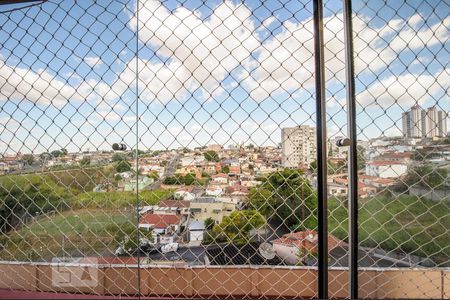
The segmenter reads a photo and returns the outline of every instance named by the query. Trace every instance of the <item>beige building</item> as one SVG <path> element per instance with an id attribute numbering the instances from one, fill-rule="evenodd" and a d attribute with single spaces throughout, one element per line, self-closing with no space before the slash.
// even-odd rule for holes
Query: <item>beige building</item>
<path id="1" fill-rule="evenodd" d="M 314 127 L 306 125 L 302 125 L 292 128 L 282 128 L 282 165 L 285 167 L 296 168 L 302 166 L 309 166 L 316 158 L 316 131 Z"/>
<path id="2" fill-rule="evenodd" d="M 206 219 L 211 218 L 217 222 L 217 223 L 221 222 L 224 216 L 229 216 L 232 212 L 236 210 L 237 200 L 229 198 L 200 197 L 191 201 L 190 206 L 190 211 L 193 215 L 193 219 L 205 221 Z"/>

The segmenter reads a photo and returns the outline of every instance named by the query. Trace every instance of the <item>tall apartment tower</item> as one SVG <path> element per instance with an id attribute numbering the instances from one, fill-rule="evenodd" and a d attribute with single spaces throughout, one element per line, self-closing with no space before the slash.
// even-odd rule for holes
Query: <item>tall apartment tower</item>
<path id="1" fill-rule="evenodd" d="M 429 108 L 428 109 L 426 113 L 426 137 L 430 138 L 437 137 L 445 137 L 447 134 L 447 113 L 443 111 L 439 110 L 434 106 Z"/>
<path id="2" fill-rule="evenodd" d="M 300 125 L 300 126 L 289 128 L 283 128 L 281 140 L 282 148 L 282 164 L 284 167 L 297 168 L 303 166 L 309 167 L 309 166 L 316 158 L 317 149 L 316 148 L 316 132 L 315 128 L 307 125 Z"/>
<path id="3" fill-rule="evenodd" d="M 409 138 L 422 138 L 426 137 L 426 114 L 425 110 L 418 105 L 414 105 L 410 110 L 402 114 L 402 128 L 403 136 Z"/>

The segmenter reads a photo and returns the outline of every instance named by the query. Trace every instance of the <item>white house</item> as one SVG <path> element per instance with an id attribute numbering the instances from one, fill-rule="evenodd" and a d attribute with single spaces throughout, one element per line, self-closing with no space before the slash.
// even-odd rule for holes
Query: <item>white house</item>
<path id="1" fill-rule="evenodd" d="M 401 162 L 395 161 L 373 161 L 366 164 L 366 174 L 370 176 L 378 177 L 383 178 L 396 178 L 406 174 L 407 170 L 407 165 Z"/>
<path id="2" fill-rule="evenodd" d="M 191 242 L 202 241 L 203 239 L 205 228 L 204 222 L 200 220 L 195 220 L 190 223 L 188 228 L 189 232 L 189 241 Z"/>
<path id="3" fill-rule="evenodd" d="M 174 193 L 174 199 L 179 200 L 191 201 L 196 198 L 194 194 L 184 190 L 179 190 Z"/>
<path id="4" fill-rule="evenodd" d="M 205 190 L 205 194 L 208 196 L 220 196 L 224 193 L 223 192 L 222 188 L 215 186 L 210 186 Z"/>
<path id="5" fill-rule="evenodd" d="M 213 175 L 211 176 L 212 182 L 216 184 L 225 184 L 225 186 L 228 182 L 228 175 L 223 173 L 219 173 L 221 174 Z"/>

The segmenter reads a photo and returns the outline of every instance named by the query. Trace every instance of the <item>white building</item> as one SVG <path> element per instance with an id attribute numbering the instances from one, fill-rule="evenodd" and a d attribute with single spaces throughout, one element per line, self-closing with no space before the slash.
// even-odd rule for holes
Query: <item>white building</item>
<path id="1" fill-rule="evenodd" d="M 282 165 L 285 167 L 289 167 L 296 168 L 300 166 L 309 166 L 316 158 L 316 135 L 315 128 L 307 125 L 302 125 L 292 128 L 282 128 Z"/>
<path id="2" fill-rule="evenodd" d="M 415 105 L 411 107 L 410 111 L 404 112 L 402 115 L 402 132 L 404 137 L 411 138 L 420 138 L 425 137 L 426 133 L 426 112 L 419 105 Z"/>
<path id="3" fill-rule="evenodd" d="M 439 137 L 445 137 L 447 134 L 447 113 L 443 111 L 439 110 L 434 106 L 429 108 L 428 109 L 426 113 L 426 137 L 430 138 Z"/>
<path id="4" fill-rule="evenodd" d="M 397 161 L 373 161 L 366 164 L 366 174 L 370 176 L 378 177 L 383 178 L 396 178 L 406 174 L 407 170 L 407 165 L 401 162 Z"/>
<path id="5" fill-rule="evenodd" d="M 410 110 L 402 114 L 402 128 L 403 136 L 409 138 L 424 138 L 445 137 L 447 133 L 447 118 L 448 114 L 445 112 L 436 108 L 436 106 L 431 107 L 426 111 L 418 105 L 414 105 Z"/>
<path id="6" fill-rule="evenodd" d="M 191 222 L 188 227 L 189 233 L 189 241 L 192 242 L 201 241 L 203 240 L 205 228 L 204 223 L 202 220 L 195 220 Z"/>

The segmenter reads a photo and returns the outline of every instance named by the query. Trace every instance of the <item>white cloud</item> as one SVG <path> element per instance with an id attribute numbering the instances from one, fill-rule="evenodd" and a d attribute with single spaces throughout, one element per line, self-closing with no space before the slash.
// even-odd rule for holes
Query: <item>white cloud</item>
<path id="1" fill-rule="evenodd" d="M 431 98 L 441 93 L 445 94 L 448 90 L 450 86 L 450 69 L 445 69 L 440 72 L 433 74 L 424 74 L 420 75 L 412 74 L 407 74 L 399 76 L 390 76 L 382 79 L 371 85 L 356 96 L 359 105 L 364 106 L 375 106 L 388 107 L 394 104 L 399 105 L 405 109 L 417 102 L 420 104 Z"/>
<path id="2" fill-rule="evenodd" d="M 259 45 L 251 15 L 251 11 L 243 4 L 237 5 L 227 0 L 215 8 L 211 16 L 206 20 L 202 20 L 199 12 L 180 7 L 171 12 L 158 1 L 149 0 L 144 2 L 139 11 L 139 36 L 142 42 L 152 46 L 155 50 L 158 56 L 170 58 L 170 62 L 164 65 L 146 61 L 140 73 L 144 80 L 149 97 L 155 96 L 163 102 L 173 98 L 179 99 L 187 92 L 200 88 L 203 92 L 205 99 L 209 99 L 210 95 L 214 93 L 224 79 L 250 55 Z M 136 20 L 134 15 L 128 23 L 136 31 Z"/>
<path id="3" fill-rule="evenodd" d="M 0 101 L 20 101 L 25 99 L 35 103 L 50 105 L 53 105 L 59 107 L 65 104 L 69 99 L 76 100 L 81 100 L 82 98 L 75 88 L 72 87 L 44 70 L 40 70 L 36 72 L 26 68 L 9 66 L 0 60 L 0 84 L 1 88 L 0 93 Z"/>
<path id="4" fill-rule="evenodd" d="M 84 62 L 88 65 L 93 68 L 100 66 L 103 63 L 100 57 L 85 57 L 84 60 Z"/>
<path id="5" fill-rule="evenodd" d="M 13 118 L 9 116 L 2 116 L 4 117 L 0 117 L 0 129 L 3 127 L 9 129 L 7 130 L 12 130 L 17 128 L 19 126 L 19 122 Z"/>
<path id="6" fill-rule="evenodd" d="M 311 88 L 314 83 L 314 36 L 312 19 L 310 18 L 298 23 L 284 22 L 283 31 L 260 46 L 256 52 L 260 54 L 256 61 L 249 61 L 244 64 L 244 69 L 239 76 L 250 95 L 256 100 L 261 100 L 281 92 L 299 89 Z M 415 50 L 441 43 L 445 40 L 449 33 L 448 26 L 450 17 L 420 31 L 416 31 L 421 19 L 421 15 L 413 15 L 409 20 L 401 19 L 394 19 L 383 25 L 376 27 L 368 25 L 370 21 L 366 16 L 354 15 L 354 35 L 355 69 L 357 73 L 371 72 L 376 73 L 384 68 L 388 68 L 390 63 L 398 57 L 398 53 L 406 47 L 410 50 Z M 326 69 L 326 78 L 343 81 L 345 77 L 345 51 L 342 14 L 337 14 L 324 19 L 324 34 Z"/>

